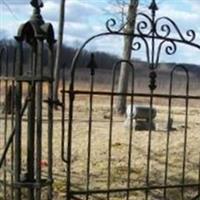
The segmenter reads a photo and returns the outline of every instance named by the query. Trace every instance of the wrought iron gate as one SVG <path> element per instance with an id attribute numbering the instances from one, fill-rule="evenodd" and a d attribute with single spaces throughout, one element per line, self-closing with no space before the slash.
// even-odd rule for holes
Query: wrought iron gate
<path id="1" fill-rule="evenodd" d="M 200 172 L 199 153 L 198 144 L 195 149 L 195 160 L 191 161 L 190 151 L 192 151 L 191 146 L 195 145 L 191 138 L 195 138 L 189 129 L 189 116 L 191 102 L 197 103 L 200 97 L 189 94 L 191 79 L 190 69 L 183 65 L 175 65 L 170 74 L 168 74 L 169 80 L 169 89 L 157 92 L 158 82 L 160 57 L 163 50 L 168 55 L 174 55 L 180 43 L 189 46 L 200 49 L 200 45 L 195 43 L 196 36 L 194 30 L 188 30 L 184 36 L 174 21 L 167 17 L 157 17 L 156 15 L 158 8 L 155 0 L 149 5 L 150 15 L 143 13 L 138 13 L 136 27 L 132 49 L 134 51 L 139 51 L 143 49 L 146 53 L 145 58 L 148 64 L 149 74 L 149 84 L 147 83 L 149 90 L 146 92 L 138 91 L 135 82 L 137 77 L 136 74 L 135 64 L 127 60 L 119 60 L 113 67 L 112 73 L 108 76 L 104 73 L 99 80 L 97 80 L 102 66 L 98 66 L 95 62 L 95 56 L 93 53 L 87 67 L 88 71 L 83 74 L 79 74 L 80 69 L 78 65 L 81 54 L 87 45 L 96 39 L 103 37 L 129 35 L 123 32 L 125 25 L 117 29 L 117 22 L 113 19 L 108 20 L 106 23 L 107 32 L 93 36 L 84 43 L 74 58 L 70 73 L 70 77 L 69 90 L 62 89 L 63 97 L 63 104 L 67 101 L 65 97 L 67 93 L 69 105 L 64 107 L 69 108 L 67 138 L 65 138 L 65 132 L 63 129 L 63 145 L 67 143 L 63 148 L 63 159 L 66 163 L 67 171 L 67 199 L 175 199 L 199 199 L 200 187 L 200 181 L 199 176 Z M 133 112 L 133 105 L 141 101 L 147 105 L 150 109 L 149 131 L 139 132 L 135 130 L 133 121 L 130 117 L 129 121 L 128 130 L 123 128 L 123 118 L 120 118 L 115 112 L 114 107 L 116 99 L 119 95 L 124 95 L 131 106 L 131 112 Z M 166 125 L 170 123 L 174 117 L 175 108 L 173 104 L 176 101 L 181 101 L 182 111 L 182 122 L 181 129 L 170 128 L 154 131 L 150 124 L 153 119 L 152 109 L 162 98 L 165 103 L 163 104 L 168 106 L 166 111 L 160 111 L 162 116 L 166 112 Z M 128 64 L 130 77 L 129 82 L 129 91 L 125 93 L 121 93 L 117 92 L 116 85 L 120 65 L 124 62 Z M 178 94 L 174 92 L 176 76 L 181 72 L 184 77 L 182 92 Z M 110 88 L 105 86 L 98 88 L 107 77 L 110 82 Z M 76 77 L 85 76 L 87 81 L 79 85 Z M 193 169 L 196 173 L 193 178 L 189 175 Z M 65 110 L 63 110 L 63 128 L 65 123 Z M 191 167 L 192 162 L 196 168 Z M 176 33 L 175 37 L 172 35 Z"/>
<path id="2" fill-rule="evenodd" d="M 168 89 L 163 91 L 159 90 L 160 70 L 159 62 L 162 51 L 169 55 L 175 54 L 180 43 L 200 50 L 200 45 L 195 43 L 196 35 L 194 31 L 190 30 L 182 34 L 175 22 L 167 17 L 161 17 L 157 18 L 156 13 L 158 9 L 155 0 L 151 2 L 149 9 L 150 15 L 139 13 L 132 47 L 133 51 L 145 50 L 149 83 L 143 82 L 147 87 L 147 91 L 140 91 L 137 82 L 137 70 L 134 62 L 119 59 L 113 66 L 112 71 L 101 71 L 101 66 L 97 66 L 95 54 L 92 53 L 86 70 L 78 68 L 80 57 L 86 46 L 97 38 L 114 36 L 121 37 L 128 35 L 122 31 L 126 24 L 118 29 L 116 28 L 117 22 L 113 19 L 107 20 L 106 25 L 107 31 L 94 36 L 86 41 L 74 57 L 70 72 L 69 89 L 66 89 L 66 78 L 64 72 L 61 93 L 61 130 L 61 160 L 54 162 L 54 166 L 59 168 L 64 163 L 65 167 L 59 172 L 64 179 L 62 183 L 64 195 L 57 197 L 55 190 L 57 177 L 54 171 L 53 165 L 56 155 L 53 151 L 54 138 L 58 137 L 58 130 L 54 131 L 56 134 L 53 138 L 53 126 L 55 122 L 53 116 L 53 105 L 60 103 L 53 100 L 53 57 L 54 35 L 52 25 L 44 23 L 40 14 L 41 2 L 33 0 L 31 4 L 34 8 L 33 15 L 29 21 L 20 27 L 17 39 L 17 48 L 13 50 L 12 58 L 6 47 L 0 50 L 0 140 L 0 199 L 30 199 L 126 199 L 135 200 L 150 199 L 191 200 L 199 199 L 200 191 L 199 126 L 198 118 L 199 108 L 193 104 L 199 105 L 200 95 L 191 95 L 191 82 L 195 77 L 190 73 L 190 69 L 183 64 L 175 65 L 168 75 Z M 136 131 L 134 122 L 131 117 L 127 121 L 128 125 L 124 126 L 124 117 L 117 115 L 114 108 L 117 97 L 124 95 L 131 106 L 131 116 L 133 111 L 133 105 L 141 102 L 150 108 L 148 131 Z M 127 63 L 129 70 L 129 90 L 125 93 L 118 93 L 116 86 L 120 67 L 122 63 Z M 153 119 L 152 108 L 158 109 L 157 124 L 166 124 L 154 130 L 151 126 Z M 174 88 L 179 77 L 185 77 L 181 82 L 181 92 L 177 93 Z M 48 54 L 48 63 L 44 63 L 45 49 Z M 168 128 L 173 118 L 175 126 Z M 172 37 L 172 29 L 177 35 Z M 76 78 L 84 77 L 83 81 Z M 25 62 L 26 57 L 30 58 Z M 106 84 L 102 83 L 106 80 Z"/>

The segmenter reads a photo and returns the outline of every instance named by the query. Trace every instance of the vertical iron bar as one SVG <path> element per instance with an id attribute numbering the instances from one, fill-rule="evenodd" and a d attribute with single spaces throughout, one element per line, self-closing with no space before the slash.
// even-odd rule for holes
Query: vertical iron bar
<path id="1" fill-rule="evenodd" d="M 27 145 L 27 178 L 29 182 L 33 183 L 34 181 L 34 174 L 35 166 L 34 162 L 35 156 L 34 157 L 35 151 L 35 108 L 35 85 L 34 81 L 30 81 L 28 87 L 28 94 L 29 98 L 28 105 L 28 111 L 27 115 L 28 119 L 28 126 Z M 36 60 L 36 50 L 34 46 L 32 50 L 31 61 L 31 76 L 34 77 L 35 75 L 34 71 L 35 71 L 37 61 Z M 28 191 L 28 199 L 30 200 L 34 200 L 34 190 L 33 188 L 29 188 Z"/>
<path id="2" fill-rule="evenodd" d="M 8 80 L 6 79 L 4 83 L 5 83 L 4 88 L 5 96 L 4 113 L 4 148 L 6 147 L 7 141 L 7 136 L 8 120 L 8 110 L 10 109 L 9 105 L 10 106 L 8 101 L 10 100 L 8 96 L 9 96 L 8 85 Z M 8 184 L 7 175 L 7 160 L 5 156 L 4 163 L 4 199 L 7 200 L 7 182 Z M 5 77 L 8 77 L 8 50 L 6 46 L 5 49 Z"/>
<path id="3" fill-rule="evenodd" d="M 65 91 L 65 78 L 66 72 L 65 74 L 66 68 L 64 68 L 64 70 L 62 78 L 62 115 L 61 113 L 62 117 L 62 125 L 61 123 L 62 129 L 61 145 L 61 156 L 62 160 L 66 163 L 68 162 L 66 158 L 65 157 L 65 99 L 66 101 L 65 95 L 66 95 L 64 91 Z"/>
<path id="4" fill-rule="evenodd" d="M 188 72 L 186 68 L 184 68 L 184 69 L 186 73 L 186 91 L 185 108 L 186 108 L 185 115 L 185 125 L 184 138 L 184 142 L 183 159 L 183 166 L 182 171 L 183 169 L 182 180 L 183 187 L 182 190 L 182 199 L 184 200 L 184 193 L 185 177 L 186 164 L 187 144 L 187 139 L 188 131 L 187 133 L 188 127 L 188 111 L 189 101 L 188 97 L 189 93 L 189 76 Z"/>
<path id="5" fill-rule="evenodd" d="M 42 99 L 43 85 L 42 81 L 43 75 L 43 38 L 37 38 L 37 67 L 36 72 L 40 80 L 39 80 L 37 84 L 36 99 L 36 182 L 39 184 L 41 184 L 41 169 L 42 151 Z M 36 200 L 40 200 L 41 198 L 41 185 L 40 187 L 36 189 Z"/>
<path id="6" fill-rule="evenodd" d="M 149 86 L 150 90 L 150 102 L 149 123 L 149 133 L 148 137 L 147 160 L 147 167 L 146 182 L 147 188 L 146 192 L 145 199 L 148 200 L 149 196 L 149 192 L 148 188 L 149 184 L 150 168 L 151 152 L 151 147 L 152 129 L 151 125 L 152 123 L 152 116 L 153 98 L 154 91 L 156 88 L 155 82 L 156 78 L 156 74 L 154 70 L 156 68 L 155 63 L 155 47 L 156 29 L 156 25 L 155 21 L 157 6 L 154 0 L 152 3 L 149 8 L 150 9 L 151 9 L 152 20 L 151 29 L 152 33 L 151 48 L 152 46 L 151 53 L 151 58 L 150 71 L 151 69 L 150 76 L 150 80 L 151 82 Z"/>
<path id="7" fill-rule="evenodd" d="M 147 187 L 146 194 L 146 200 L 148 200 L 149 195 L 149 191 L 148 189 L 149 183 L 150 169 L 151 153 L 151 149 L 152 133 L 152 126 L 151 128 L 152 115 L 153 99 L 153 90 L 151 90 L 150 104 L 150 108 L 149 119 L 150 120 L 149 123 L 149 130 L 148 141 L 147 156 L 147 167 L 146 182 Z"/>
<path id="8" fill-rule="evenodd" d="M 3 107 L 4 117 L 4 122 L 2 119 L 2 124 L 4 124 L 3 129 L 2 127 L 3 141 L 3 146 L 4 150 L 6 148 L 7 138 L 7 95 L 8 81 L 6 80 L 4 80 L 2 86 L 0 84 L 0 87 L 3 87 L 3 89 L 1 88 L 3 94 L 4 92 L 4 97 L 3 101 L 4 101 Z M 1 49 L 0 54 L 0 73 L 2 73 L 1 75 L 3 75 L 3 70 L 2 71 L 3 66 L 5 67 L 4 76 L 7 76 L 8 64 L 8 50 L 7 46 L 3 46 Z M 4 199 L 7 199 L 7 173 L 6 164 L 7 166 L 6 159 L 6 155 L 5 158 L 3 161 L 3 191 Z M 3 64 L 4 62 L 4 66 Z"/>
<path id="9" fill-rule="evenodd" d="M 168 173 L 169 156 L 169 152 L 170 136 L 170 127 L 167 126 L 167 134 L 166 149 L 166 153 L 165 168 L 164 184 L 165 187 L 167 185 Z M 172 98 L 171 99 L 172 91 L 172 87 L 173 79 L 173 75 L 171 72 L 170 79 L 170 86 L 169 95 L 168 110 L 168 122 L 167 122 L 168 124 L 171 118 L 171 114 Z M 163 193 L 164 199 L 166 199 L 167 191 L 166 187 L 165 189 L 164 187 L 164 195 Z"/>
<path id="10" fill-rule="evenodd" d="M 21 166 L 21 125 L 21 109 L 22 91 L 22 85 L 20 81 L 17 81 L 16 84 L 16 115 L 15 124 L 16 128 L 15 139 L 15 181 L 16 183 L 20 182 Z M 23 46 L 22 41 L 19 40 L 21 39 L 16 37 L 17 42 L 18 46 L 17 53 L 17 62 L 18 62 L 16 66 L 16 75 L 20 76 L 21 74 L 22 76 L 23 62 Z M 21 200 L 21 190 L 20 188 L 16 188 L 15 191 L 15 200 Z"/>
<path id="11" fill-rule="evenodd" d="M 74 78 L 70 84 L 69 91 L 69 114 L 68 131 L 68 138 L 67 155 L 67 162 L 68 160 L 67 167 L 67 173 L 66 190 L 66 200 L 71 200 L 71 168 L 71 160 L 72 144 L 72 131 L 73 125 L 72 127 L 73 119 L 73 113 L 74 97 L 75 99 L 74 92 Z M 73 76 L 72 77 L 73 79 Z"/>
<path id="12" fill-rule="evenodd" d="M 3 55 L 2 57 L 3 52 L 2 54 L 3 48 L 1 48 L 0 51 L 0 76 L 4 76 L 2 74 L 2 63 Z M 0 78 L 0 105 L 2 105 L 2 95 L 3 97 L 2 92 L 3 94 L 2 90 L 2 86 L 3 88 L 2 84 L 2 80 Z M 2 120 L 3 119 L 0 119 L 0 124 Z M 1 148 L 3 147 L 2 145 Z"/>
<path id="13" fill-rule="evenodd" d="M 2 93 L 2 82 L 1 78 L 2 74 L 2 49 L 0 49 L 0 101 L 0 105 L 2 105 L 2 98 L 1 97 L 3 96 Z M 1 124 L 2 118 L 1 120 L 0 118 L 0 126 Z M 2 145 L 1 148 L 3 147 Z M 1 170 L 1 165 L 0 168 Z M 0 185 L 1 187 L 1 183 Z"/>
<path id="14" fill-rule="evenodd" d="M 11 106 L 11 130 L 15 129 L 14 128 L 14 118 L 15 120 L 14 112 L 15 106 L 16 108 L 15 95 L 16 92 L 15 83 L 13 79 L 11 85 L 12 89 L 12 96 L 11 101 L 12 99 Z M 14 178 L 13 174 L 14 170 L 14 145 L 12 141 L 11 150 L 11 173 L 12 171 L 11 176 L 11 200 L 15 199 L 14 198 L 14 192 L 13 188 Z M 15 75 L 16 55 L 16 47 L 14 50 L 13 67 L 12 76 L 14 79 Z"/>
<path id="15" fill-rule="evenodd" d="M 86 200 L 90 199 L 89 198 L 89 194 L 88 193 L 90 185 L 90 169 L 91 165 L 90 167 L 91 161 L 91 145 L 92 129 L 92 122 L 93 116 L 92 118 L 93 108 L 93 97 L 94 81 L 94 75 L 95 74 L 91 73 L 90 80 L 90 88 L 89 105 L 89 113 L 88 130 L 88 145 L 87 149 L 88 147 L 87 168 L 87 172 L 86 179 L 87 177 L 86 184 L 86 191 L 87 189 Z"/>
<path id="16" fill-rule="evenodd" d="M 199 158 L 198 169 L 199 167 L 198 172 L 198 185 L 199 183 L 198 190 L 198 195 L 200 195 L 200 152 L 199 154 Z"/>
<path id="17" fill-rule="evenodd" d="M 2 84 L 3 86 L 1 76 L 3 76 L 2 73 L 2 67 L 3 53 L 4 50 L 3 47 L 1 47 L 0 52 L 0 106 L 2 106 L 2 98 L 3 94 L 2 96 L 3 92 L 2 89 L 3 91 L 2 86 L 3 88 Z M 1 126 L 1 121 L 2 121 L 4 120 L 0 119 L 0 124 Z M 3 148 L 3 146 L 0 147 Z M 0 168 L 1 170 L 1 165 Z M 2 113 L 2 110 L 1 111 Z"/>
<path id="18" fill-rule="evenodd" d="M 113 121 L 113 110 L 114 94 L 113 96 L 115 83 L 116 74 L 116 70 L 117 64 L 116 64 L 113 69 L 112 74 L 112 84 L 111 89 L 110 106 L 110 119 L 109 130 L 109 134 L 108 151 L 108 171 L 107 188 L 108 191 L 107 196 L 107 200 L 111 199 L 110 198 L 110 193 L 109 193 L 111 182 L 111 164 L 112 148 L 112 137 Z"/>
<path id="19" fill-rule="evenodd" d="M 128 168 L 127 185 L 127 189 L 131 188 L 130 187 L 131 170 L 132 158 L 131 160 L 132 154 L 132 148 L 133 132 L 133 120 L 132 116 L 133 112 L 134 96 L 134 68 L 131 63 L 130 67 L 131 66 L 132 77 L 131 88 L 131 107 L 130 120 L 129 137 L 129 141 L 128 158 Z M 127 192 L 127 200 L 129 200 L 130 194 L 129 189 Z"/>
<path id="20" fill-rule="evenodd" d="M 53 105 L 54 104 L 50 103 L 48 105 L 48 139 L 47 137 L 48 143 L 48 180 L 50 181 L 50 185 L 48 187 L 48 200 L 54 199 L 53 198 L 53 188 L 52 184 L 53 176 Z M 48 84 L 48 99 L 52 101 L 53 99 L 53 67 L 54 63 L 53 46 L 51 45 L 49 45 L 48 50 L 50 62 L 49 66 L 50 68 L 50 79 L 51 79 L 49 83 Z"/>

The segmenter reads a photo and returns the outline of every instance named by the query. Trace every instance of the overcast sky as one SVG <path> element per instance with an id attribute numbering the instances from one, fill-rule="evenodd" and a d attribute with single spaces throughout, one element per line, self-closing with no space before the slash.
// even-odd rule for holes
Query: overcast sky
<path id="1" fill-rule="evenodd" d="M 112 0 L 66 0 L 66 14 L 65 21 L 64 42 L 66 45 L 78 47 L 88 38 L 94 35 L 105 31 L 105 23 L 108 18 L 112 17 L 113 13 L 118 10 L 115 6 L 107 3 Z M 157 0 L 159 8 L 157 15 L 160 16 L 167 16 L 175 21 L 183 32 L 184 33 L 189 29 L 195 30 L 197 35 L 196 43 L 200 44 L 200 0 Z M 17 29 L 21 23 L 26 22 L 29 18 L 32 12 L 32 9 L 29 3 L 29 0 L 0 0 L 0 39 L 5 38 L 12 38 L 17 34 Z M 177 51 L 177 54 L 171 57 L 163 55 L 160 61 L 170 61 L 196 63 L 200 64 L 200 51 L 186 47 L 180 46 Z M 111 37 L 113 38 L 103 38 L 100 40 L 93 42 L 87 49 L 94 50 L 107 51 L 114 54 L 120 55 L 122 47 L 122 39 Z M 53 24 L 57 38 L 59 11 L 59 0 L 43 0 L 44 4 L 42 11 L 43 16 L 46 22 L 50 22 Z M 141 11 L 148 12 L 145 8 L 149 5 L 151 0 L 141 0 L 142 2 Z M 141 53 L 137 53 L 135 56 L 143 59 L 144 56 L 142 50 Z"/>

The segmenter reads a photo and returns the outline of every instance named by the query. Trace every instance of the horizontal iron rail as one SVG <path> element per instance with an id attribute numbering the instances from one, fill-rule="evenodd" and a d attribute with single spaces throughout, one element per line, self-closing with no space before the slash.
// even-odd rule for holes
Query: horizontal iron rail
<path id="1" fill-rule="evenodd" d="M 9 187 L 13 187 L 13 184 L 6 182 L 8 181 L 5 182 L 4 180 L 0 180 L 0 185 L 4 185 L 4 184 Z"/>
<path id="2" fill-rule="evenodd" d="M 3 81 L 10 81 L 8 80 L 13 81 L 15 80 L 15 77 L 1 76 L 0 75 L 0 80 Z"/>
<path id="3" fill-rule="evenodd" d="M 184 99 L 190 99 L 199 100 L 200 98 L 200 96 L 190 95 L 186 96 L 188 95 L 174 95 L 160 94 L 156 94 L 156 93 L 152 95 L 151 94 L 143 93 L 120 93 L 116 92 L 112 93 L 112 92 L 95 91 L 93 92 L 92 93 L 93 95 L 106 96 L 111 96 L 111 95 L 115 96 L 119 96 L 121 95 L 126 96 L 130 96 L 134 95 L 136 97 L 148 97 L 146 98 L 153 96 L 151 97 L 160 98 L 167 98 Z M 65 93 L 77 95 L 87 95 L 91 94 L 91 92 L 89 91 L 83 91 L 75 90 L 72 92 L 68 90 L 62 91 L 64 90 L 61 90 L 62 94 L 63 92 Z"/>
<path id="4" fill-rule="evenodd" d="M 46 76 L 34 76 L 36 77 L 30 76 L 26 76 L 22 75 L 24 76 L 16 76 L 15 79 L 16 81 L 20 81 L 25 82 L 23 81 L 28 82 L 34 81 L 37 82 L 46 82 L 44 81 L 48 82 L 52 82 L 54 80 L 50 77 Z"/>
<path id="5" fill-rule="evenodd" d="M 14 186 L 14 188 L 37 188 L 35 189 L 39 188 L 37 189 L 48 186 L 49 185 L 53 184 L 53 180 L 48 180 L 42 179 L 40 183 L 36 182 L 17 182 L 13 184 Z"/>
<path id="6" fill-rule="evenodd" d="M 53 78 L 46 76 L 36 76 L 34 77 L 30 76 L 26 76 L 22 75 L 24 76 L 14 76 L 16 77 L 8 76 L 0 76 L 0 80 L 3 81 L 20 81 L 24 82 L 22 81 L 29 82 L 33 81 L 38 82 L 44 82 L 44 81 L 48 82 L 52 82 L 53 80 Z"/>
<path id="7" fill-rule="evenodd" d="M 84 190 L 80 191 L 75 191 L 71 190 L 70 193 L 73 195 L 77 195 L 94 194 L 99 194 L 116 193 L 121 193 L 128 192 L 141 191 L 152 190 L 169 189 L 173 189 L 186 188 L 199 187 L 200 185 L 198 184 L 178 184 L 176 185 L 166 185 L 148 186 L 139 187 L 127 188 L 118 188 L 106 190 L 107 189 L 91 190 L 87 190 L 89 191 Z"/>

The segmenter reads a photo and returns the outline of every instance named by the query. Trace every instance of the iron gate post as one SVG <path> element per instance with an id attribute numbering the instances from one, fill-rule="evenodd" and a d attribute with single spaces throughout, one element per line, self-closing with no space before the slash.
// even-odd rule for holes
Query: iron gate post
<path id="1" fill-rule="evenodd" d="M 15 174 L 14 179 L 15 183 L 19 183 L 20 182 L 21 166 L 21 118 L 20 114 L 21 110 L 21 84 L 22 83 L 18 82 L 16 84 L 16 108 L 15 125 L 15 129 L 16 127 L 15 134 L 15 159 L 14 170 Z M 22 43 L 19 38 L 16 38 L 18 44 L 17 49 L 17 61 L 16 75 L 21 75 L 22 69 L 22 60 L 23 54 Z M 15 198 L 16 200 L 20 200 L 21 198 L 21 190 L 18 188 L 16 188 L 15 191 Z"/>
<path id="2" fill-rule="evenodd" d="M 16 104 L 15 133 L 15 176 L 14 184 L 15 188 L 15 199 L 20 200 L 22 197 L 22 188 L 26 188 L 28 192 L 26 195 L 28 200 L 41 200 L 41 188 L 45 186 L 49 186 L 48 195 L 48 199 L 52 199 L 52 182 L 53 184 L 52 175 L 52 156 L 48 151 L 47 160 L 50 161 L 48 168 L 48 178 L 44 180 L 42 177 L 41 167 L 42 153 L 42 136 L 43 132 L 42 127 L 42 120 L 43 114 L 42 110 L 43 98 L 43 87 L 45 82 L 49 85 L 48 96 L 48 113 L 50 113 L 48 119 L 48 127 L 50 127 L 47 134 L 48 136 L 48 143 L 51 147 L 48 146 L 48 150 L 52 153 L 52 137 L 53 127 L 49 125 L 52 121 L 53 116 L 52 111 L 53 108 L 50 101 L 52 101 L 52 90 L 53 78 L 52 73 L 53 69 L 50 70 L 49 77 L 44 77 L 44 46 L 46 45 L 51 57 L 53 54 L 53 46 L 55 42 L 54 35 L 54 31 L 52 25 L 48 23 L 45 23 L 40 12 L 40 8 L 44 6 L 41 0 L 33 0 L 29 3 L 33 6 L 33 13 L 29 21 L 21 25 L 18 31 L 18 35 L 15 37 L 18 44 L 18 50 L 16 72 L 15 76 L 16 84 Z M 27 108 L 27 152 L 22 152 L 22 146 L 23 134 L 24 129 L 22 119 L 23 116 L 22 107 Z M 30 56 L 31 60 L 29 68 L 30 70 L 26 75 L 25 71 L 26 71 L 23 59 L 24 59 L 24 44 L 28 44 L 31 50 Z M 26 83 L 28 86 L 27 96 L 24 101 L 23 87 Z M 26 167 L 22 166 L 22 158 L 26 157 Z M 48 63 L 51 68 L 53 68 L 53 63 Z M 49 61 L 53 62 L 52 57 Z M 21 105 L 25 103 L 25 107 Z"/>

